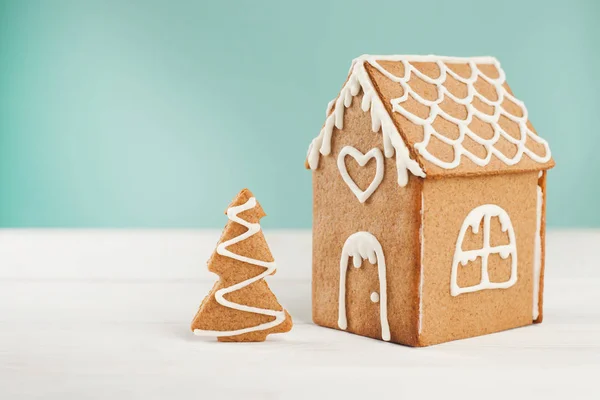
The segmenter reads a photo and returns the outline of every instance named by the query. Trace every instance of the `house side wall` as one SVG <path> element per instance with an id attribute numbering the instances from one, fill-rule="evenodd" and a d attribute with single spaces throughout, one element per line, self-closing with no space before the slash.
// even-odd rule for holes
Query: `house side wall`
<path id="1" fill-rule="evenodd" d="M 406 187 L 398 186 L 395 158 L 383 158 L 384 175 L 380 185 L 365 203 L 360 203 L 341 176 L 337 163 L 340 150 L 345 146 L 352 146 L 364 154 L 374 148 L 379 148 L 383 155 L 382 133 L 372 133 L 370 115 L 360 110 L 361 94 L 345 112 L 343 131 L 334 130 L 332 138 L 332 150 L 330 155 L 320 157 L 319 167 L 313 173 L 313 321 L 319 325 L 339 329 L 338 322 L 340 286 L 340 261 L 344 244 L 350 235 L 364 230 L 375 236 L 381 245 L 385 256 L 386 272 L 387 313 L 392 342 L 417 345 L 419 240 L 420 208 L 422 180 L 411 176 Z M 371 294 L 380 290 L 377 266 L 364 260 L 360 268 L 354 268 L 350 258 L 346 279 L 346 312 L 348 324 L 347 331 L 365 336 L 381 339 L 380 304 L 371 301 Z M 375 177 L 376 161 L 371 158 L 363 168 L 350 156 L 345 156 L 345 164 L 349 173 L 360 189 L 366 189 Z"/>
<path id="2" fill-rule="evenodd" d="M 536 233 L 538 172 L 426 180 L 423 187 L 423 231 L 424 250 L 423 259 L 422 322 L 419 345 L 429 345 L 447 341 L 486 334 L 525 325 L 532 324 L 534 246 Z M 451 296 L 451 272 L 459 233 L 467 215 L 475 208 L 486 204 L 495 204 L 507 212 L 514 229 L 517 257 L 517 279 L 512 287 L 501 289 L 487 289 Z M 482 256 L 463 265 L 457 264 L 458 286 L 463 287 L 479 284 L 482 276 Z M 491 282 L 503 282 L 509 280 L 512 255 L 505 260 L 497 254 L 489 257 L 488 270 Z M 468 227 L 461 248 L 465 250 L 481 249 L 484 243 L 483 222 L 476 234 Z M 499 218 L 495 217 L 489 221 L 491 246 L 509 244 L 508 233 L 502 231 Z"/>
<path id="3" fill-rule="evenodd" d="M 538 286 L 538 303 L 537 305 L 538 315 L 536 319 L 534 319 L 534 323 L 541 323 L 543 320 L 543 302 L 544 284 L 546 244 L 546 202 L 547 194 L 546 192 L 547 172 L 543 171 L 538 180 L 538 185 L 542 193 L 541 199 L 542 201 L 541 206 L 540 237 L 540 272 Z"/>

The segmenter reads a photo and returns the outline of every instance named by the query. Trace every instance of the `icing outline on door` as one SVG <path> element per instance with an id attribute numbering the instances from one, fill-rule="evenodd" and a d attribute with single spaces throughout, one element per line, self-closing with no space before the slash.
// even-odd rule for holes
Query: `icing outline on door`
<path id="1" fill-rule="evenodd" d="M 353 266 L 358 269 L 362 264 L 363 260 L 367 260 L 372 264 L 377 264 L 380 289 L 379 298 L 381 331 L 383 340 L 387 341 L 391 340 L 387 313 L 386 268 L 384 253 L 381 245 L 375 236 L 368 232 L 360 231 L 349 236 L 344 243 L 340 260 L 339 310 L 338 311 L 338 326 L 343 330 L 347 330 L 346 301 L 346 278 L 349 259 L 353 257 Z"/>

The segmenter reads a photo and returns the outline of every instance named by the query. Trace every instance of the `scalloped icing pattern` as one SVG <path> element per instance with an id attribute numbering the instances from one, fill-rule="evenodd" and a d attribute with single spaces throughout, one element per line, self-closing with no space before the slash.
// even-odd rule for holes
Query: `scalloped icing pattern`
<path id="1" fill-rule="evenodd" d="M 423 141 L 414 144 L 415 148 L 424 159 L 443 169 L 452 169 L 458 167 L 463 155 L 479 166 L 487 166 L 494 155 L 507 165 L 515 165 L 526 155 L 536 162 L 544 163 L 550 160 L 551 153 L 547 142 L 527 127 L 528 113 L 525 104 L 512 95 L 504 88 L 505 74 L 497 60 L 492 57 L 480 57 L 466 58 L 434 56 L 379 56 L 363 55 L 353 61 L 347 81 L 337 98 L 329 103 L 325 125 L 309 147 L 307 157 L 309 166 L 313 170 L 317 168 L 320 155 L 329 155 L 331 151 L 331 138 L 334 128 L 343 129 L 344 109 L 351 106 L 353 97 L 363 92 L 361 108 L 371 113 L 373 132 L 382 132 L 385 157 L 392 157 L 395 151 L 398 174 L 398 183 L 402 186 L 406 185 L 409 171 L 416 176 L 425 177 L 425 173 L 418 163 L 410 158 L 410 154 L 395 125 L 378 96 L 364 66 L 366 61 L 387 78 L 401 85 L 403 89 L 403 96 L 391 100 L 392 109 L 406 118 L 412 123 L 423 127 L 424 133 Z M 427 147 L 433 136 L 454 148 L 454 157 L 452 161 L 443 161 L 428 151 Z M 414 91 L 408 83 L 413 75 L 425 82 L 437 86 L 438 96 L 433 100 L 427 100 Z M 458 138 L 452 139 L 439 132 L 433 127 L 433 123 L 438 116 L 456 125 L 459 130 Z M 460 119 L 448 114 L 440 106 L 446 97 L 467 109 L 466 119 Z M 482 138 L 468 127 L 475 117 L 490 125 L 493 130 L 493 136 L 488 139 Z M 463 99 L 454 95 L 443 85 L 448 76 L 467 86 L 467 94 Z M 410 97 L 422 105 L 429 108 L 428 117 L 422 118 L 408 111 L 403 105 Z M 440 72 L 438 78 L 433 78 L 421 72 L 411 64 L 415 62 L 435 62 Z M 475 84 L 479 78 L 493 86 L 497 94 L 497 100 L 490 100 L 478 92 Z M 392 61 L 401 62 L 404 67 L 404 75 L 400 77 L 388 72 L 377 61 Z M 516 138 L 507 133 L 498 123 L 502 116 L 517 124 L 519 128 L 520 137 Z M 468 137 L 485 148 L 486 154 L 483 158 L 468 150 L 462 143 Z M 494 146 L 501 138 L 515 145 L 517 150 L 513 156 L 507 156 Z M 447 64 L 467 64 L 472 72 L 466 79 L 448 67 Z M 498 78 L 492 78 L 486 75 L 478 68 L 477 64 L 493 65 L 498 72 Z M 541 156 L 525 146 L 528 138 L 544 146 L 545 154 Z M 521 109 L 522 116 L 515 115 L 506 110 L 502 105 L 505 99 Z M 494 109 L 492 114 L 483 113 L 473 105 L 474 99 Z"/>

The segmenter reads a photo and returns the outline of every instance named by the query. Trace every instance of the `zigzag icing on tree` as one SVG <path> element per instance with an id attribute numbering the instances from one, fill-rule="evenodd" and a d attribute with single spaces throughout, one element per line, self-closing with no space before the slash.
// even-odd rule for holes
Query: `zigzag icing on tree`
<path id="1" fill-rule="evenodd" d="M 228 257 L 243 262 L 265 268 L 264 272 L 256 276 L 243 281 L 231 286 L 220 289 L 215 292 L 215 298 L 218 303 L 226 307 L 241 311 L 275 317 L 273 321 L 246 328 L 228 331 L 222 331 L 194 329 L 194 334 L 200 336 L 217 336 L 221 337 L 230 336 L 235 336 L 252 332 L 266 330 L 281 324 L 287 318 L 283 309 L 280 311 L 260 308 L 239 304 L 225 299 L 225 295 L 244 288 L 270 275 L 275 272 L 276 266 L 275 262 L 263 261 L 233 253 L 227 248 L 233 245 L 249 238 L 259 232 L 261 229 L 260 223 L 251 223 L 239 217 L 239 214 L 251 209 L 257 205 L 256 199 L 252 197 L 245 203 L 238 206 L 230 207 L 227 211 L 227 215 L 230 220 L 248 228 L 243 234 L 221 243 L 217 247 L 217 253 L 223 256 Z"/>

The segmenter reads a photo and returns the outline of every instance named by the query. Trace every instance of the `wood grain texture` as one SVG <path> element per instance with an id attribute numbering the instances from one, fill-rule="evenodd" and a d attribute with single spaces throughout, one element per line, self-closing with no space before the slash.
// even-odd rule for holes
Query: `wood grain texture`
<path id="1" fill-rule="evenodd" d="M 345 399 L 454 398 L 468 399 L 557 398 L 592 398 L 598 390 L 597 377 L 600 371 L 600 273 L 596 252 L 600 239 L 600 231 L 548 231 L 543 324 L 420 349 L 414 349 L 311 325 L 310 286 L 310 231 L 270 231 L 264 232 L 280 270 L 268 283 L 297 323 L 289 334 L 271 336 L 266 342 L 249 344 L 226 343 L 195 337 L 189 330 L 189 319 L 214 281 L 204 264 L 219 237 L 219 231 L 18 231 L 0 230 L 0 399 L 158 399 L 171 398 L 270 399 L 341 398 Z"/>

